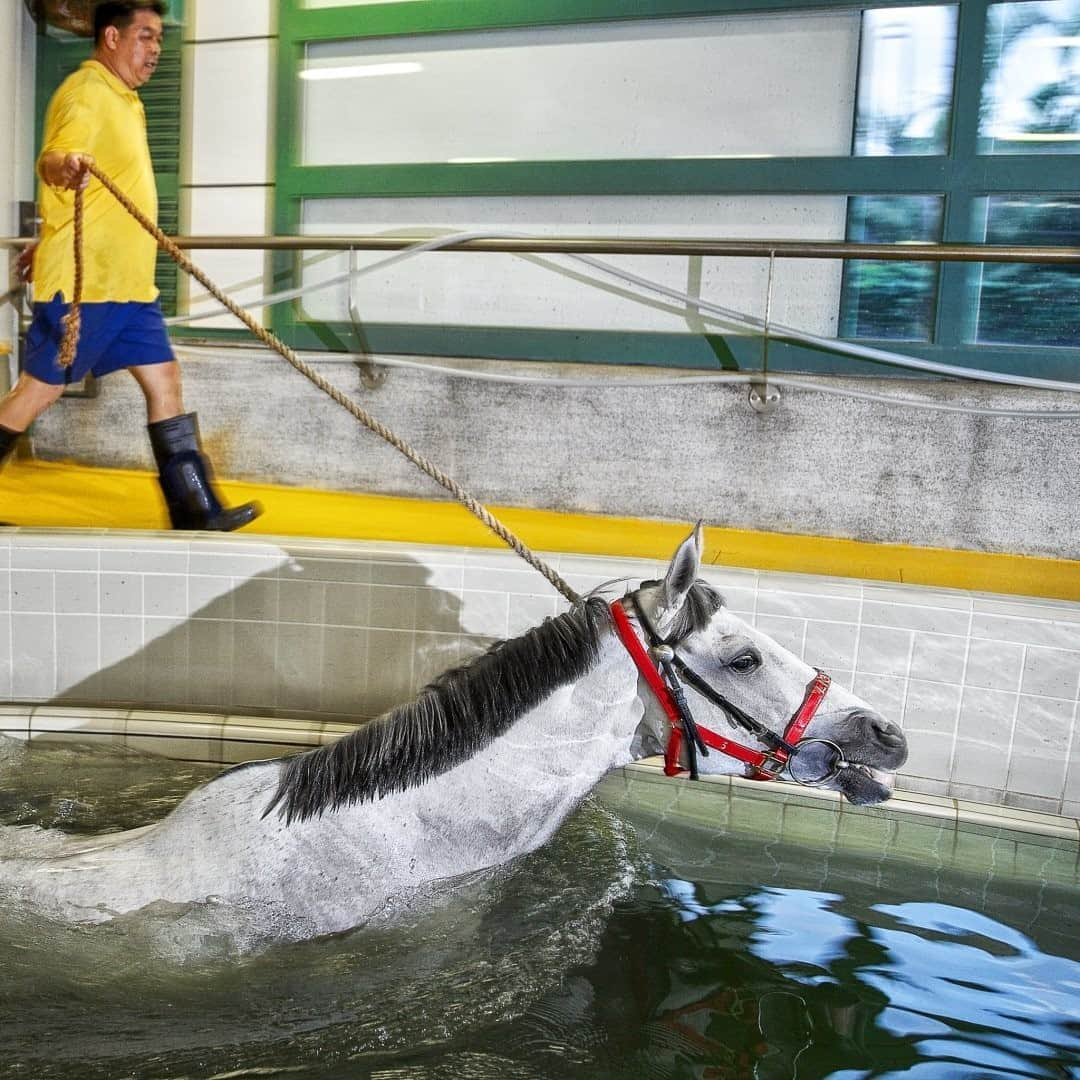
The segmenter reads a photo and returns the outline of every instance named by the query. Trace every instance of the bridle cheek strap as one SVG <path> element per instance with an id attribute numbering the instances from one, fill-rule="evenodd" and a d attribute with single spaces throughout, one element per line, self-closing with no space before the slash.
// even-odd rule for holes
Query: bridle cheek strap
<path id="1" fill-rule="evenodd" d="M 681 730 L 681 718 L 673 698 L 666 684 L 634 630 L 620 601 L 613 601 L 610 607 L 618 635 L 638 670 L 657 699 L 672 726 L 672 731 Z"/>
<path id="2" fill-rule="evenodd" d="M 785 743 L 793 747 L 801 740 L 806 730 L 813 719 L 831 684 L 831 677 L 821 670 L 817 670 L 814 678 L 809 684 L 803 701 L 789 722 L 783 737 Z M 778 748 L 773 753 L 773 758 L 780 767 L 773 773 L 760 769 L 761 775 L 754 774 L 754 779 L 775 779 L 787 763 L 790 755 L 786 749 Z"/>
<path id="3" fill-rule="evenodd" d="M 617 633 L 639 672 L 653 692 L 669 721 L 670 735 L 665 751 L 664 774 L 674 776 L 687 771 L 679 764 L 684 732 L 681 715 L 667 686 L 634 629 L 620 601 L 616 600 L 610 606 Z M 753 770 L 751 777 L 755 779 L 775 779 L 782 773 L 790 754 L 783 746 L 768 752 L 744 746 L 697 723 L 697 731 L 705 745 L 750 766 Z M 815 715 L 831 684 L 831 677 L 826 672 L 818 671 L 809 685 L 803 701 L 788 724 L 782 741 L 792 747 L 801 739 Z"/>

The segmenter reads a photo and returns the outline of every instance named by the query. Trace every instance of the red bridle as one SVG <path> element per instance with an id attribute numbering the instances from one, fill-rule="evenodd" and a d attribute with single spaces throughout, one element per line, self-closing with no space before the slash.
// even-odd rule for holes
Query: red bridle
<path id="1" fill-rule="evenodd" d="M 745 746 L 697 724 L 696 731 L 705 745 L 752 767 L 751 777 L 755 779 L 777 779 L 790 760 L 790 751 L 803 737 L 827 692 L 831 682 L 830 676 L 819 670 L 809 685 L 803 700 L 788 723 L 781 740 L 784 745 L 766 751 Z M 610 606 L 617 633 L 642 676 L 656 697 L 670 723 L 670 733 L 665 753 L 665 774 L 674 776 L 686 771 L 679 763 L 685 733 L 683 718 L 669 687 L 635 631 L 621 603 L 617 599 Z"/>

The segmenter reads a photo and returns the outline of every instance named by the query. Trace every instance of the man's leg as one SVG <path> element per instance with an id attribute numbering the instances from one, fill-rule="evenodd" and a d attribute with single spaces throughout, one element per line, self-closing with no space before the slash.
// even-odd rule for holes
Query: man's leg
<path id="1" fill-rule="evenodd" d="M 18 438 L 34 420 L 60 397 L 64 389 L 63 385 L 55 385 L 44 382 L 23 371 L 12 389 L 0 401 L 0 464 L 4 461 L 13 449 Z"/>
<path id="2" fill-rule="evenodd" d="M 201 450 L 196 414 L 183 412 L 182 389 L 178 362 L 172 361 L 128 368 L 143 391 L 147 405 L 148 430 L 159 473 L 159 479 L 165 498 L 173 527 L 177 529 L 231 531 L 250 523 L 262 512 L 258 503 L 247 503 L 235 508 L 224 508 L 213 486 L 210 466 Z"/>
<path id="3" fill-rule="evenodd" d="M 173 360 L 168 362 L 131 367 L 127 369 L 139 385 L 146 400 L 148 423 L 153 423 L 173 417 L 183 412 L 182 386 L 179 363 Z"/>

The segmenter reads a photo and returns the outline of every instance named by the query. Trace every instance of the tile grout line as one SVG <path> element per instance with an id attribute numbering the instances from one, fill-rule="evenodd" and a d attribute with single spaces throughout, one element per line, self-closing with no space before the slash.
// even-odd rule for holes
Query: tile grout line
<path id="1" fill-rule="evenodd" d="M 969 612 L 968 633 L 965 646 L 959 686 L 960 690 L 954 720 L 953 740 L 945 779 L 948 791 L 954 786 L 954 777 L 959 738 L 960 723 L 967 686 L 967 676 L 971 647 L 971 632 L 974 621 L 974 606 L 973 602 Z"/>
<path id="2" fill-rule="evenodd" d="M 1009 784 L 1013 773 L 1015 737 L 1020 714 L 1021 694 L 1028 653 L 1028 646 L 1024 645 L 1022 648 L 1020 665 L 1016 683 L 1015 701 L 1006 751 L 1006 775 L 1003 787 L 1003 798 L 1010 792 Z"/>
<path id="3" fill-rule="evenodd" d="M 907 715 L 907 707 L 911 684 L 911 672 L 915 643 L 915 633 L 913 630 L 910 634 L 907 658 L 904 679 L 904 687 L 900 710 L 900 716 L 899 721 L 902 728 Z"/>
<path id="4" fill-rule="evenodd" d="M 1066 770 L 1063 785 L 1061 798 L 1059 802 L 1059 812 L 1063 812 L 1066 795 L 1068 791 L 1069 778 L 1074 768 L 1080 770 L 1080 762 L 1074 761 L 1072 757 L 1073 749 L 1077 742 L 1077 728 L 1080 723 L 1080 673 L 1078 673 L 1076 696 L 1073 706 L 1071 725 L 1066 750 Z M 1080 816 L 1076 819 L 1078 831 L 1080 831 Z"/>

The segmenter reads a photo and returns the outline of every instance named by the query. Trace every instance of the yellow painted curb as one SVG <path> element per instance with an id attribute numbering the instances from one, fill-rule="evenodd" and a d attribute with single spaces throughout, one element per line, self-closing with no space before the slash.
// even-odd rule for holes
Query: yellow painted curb
<path id="1" fill-rule="evenodd" d="M 709 527 L 706 531 L 706 561 L 712 564 L 893 582 L 1080 601 L 1080 561 L 860 542 L 842 539 Z M 220 483 L 230 502 L 261 501 L 266 511 L 244 534 L 376 540 L 497 548 L 504 545 L 459 504 L 238 482 Z M 169 521 L 153 473 L 96 468 L 70 464 L 15 460 L 0 473 L 0 520 L 17 526 L 146 529 L 167 529 Z M 604 517 L 495 506 L 490 510 L 534 550 L 665 560 L 689 530 L 689 524 L 629 518 Z"/>

